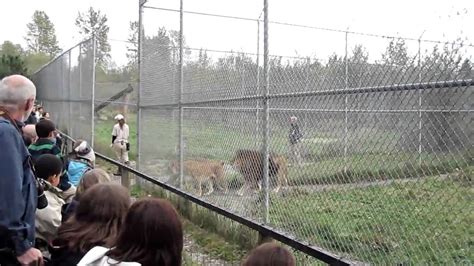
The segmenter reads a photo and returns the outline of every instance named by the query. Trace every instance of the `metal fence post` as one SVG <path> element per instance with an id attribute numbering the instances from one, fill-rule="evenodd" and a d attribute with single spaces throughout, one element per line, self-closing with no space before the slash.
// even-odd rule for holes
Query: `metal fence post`
<path id="1" fill-rule="evenodd" d="M 141 116 L 142 118 L 141 109 L 141 91 L 142 87 L 141 84 L 142 80 L 141 76 L 142 72 L 141 67 L 142 69 L 142 60 L 143 34 L 143 7 L 147 0 L 139 0 L 139 15 L 138 24 L 139 22 L 138 29 L 138 41 L 137 62 L 138 78 L 137 83 L 138 83 L 137 106 L 137 117 L 136 126 L 137 128 L 136 133 L 137 149 L 136 166 L 137 170 L 140 170 L 141 142 Z"/>
<path id="2" fill-rule="evenodd" d="M 179 174 L 180 188 L 183 188 L 183 184 L 184 168 L 183 164 L 184 160 L 184 156 L 183 151 L 184 153 L 183 140 L 183 108 L 182 104 L 183 86 L 183 0 L 180 0 L 180 23 L 179 44 L 179 48 L 180 52 L 179 53 L 179 103 L 178 101 L 179 109 L 179 134 L 178 132 L 179 140 Z"/>
<path id="3" fill-rule="evenodd" d="M 78 103 L 79 114 L 82 115 L 82 109 L 83 102 L 81 101 L 82 99 L 82 43 L 80 43 L 79 46 L 79 56 L 78 60 L 79 76 L 79 99 L 80 101 Z M 77 137 L 76 132 L 70 132 L 69 135 L 76 138 Z M 77 128 L 76 126 L 75 128 Z"/>
<path id="4" fill-rule="evenodd" d="M 264 61 L 263 66 L 264 74 L 264 92 L 263 103 L 264 107 L 263 118 L 264 127 L 263 138 L 263 154 L 264 192 L 264 217 L 263 221 L 266 225 L 269 221 L 269 210 L 270 206 L 269 197 L 269 141 L 270 143 L 269 136 L 269 97 L 268 99 L 269 91 L 269 53 L 268 30 L 268 0 L 264 0 Z"/>
<path id="5" fill-rule="evenodd" d="M 308 91 L 309 85 L 309 80 L 311 69 L 311 61 L 310 57 L 307 57 L 306 62 L 306 74 L 305 78 L 304 91 Z M 303 116 L 303 114 L 299 114 L 297 115 L 303 117 L 303 128 L 307 129 L 308 127 L 308 113 L 306 112 L 305 111 Z M 308 109 L 308 103 L 309 102 L 305 101 L 304 108 Z"/>
<path id="6" fill-rule="evenodd" d="M 347 171 L 347 166 L 348 136 L 348 96 L 349 95 L 345 94 L 344 101 L 344 152 L 344 173 L 348 172 Z M 345 77 L 344 81 L 345 85 L 344 86 L 347 90 L 349 86 L 348 81 L 348 73 L 349 69 L 348 64 L 348 29 L 345 33 L 345 54 L 344 58 L 345 70 Z"/>
<path id="7" fill-rule="evenodd" d="M 64 117 L 67 114 L 64 107 L 65 107 L 65 99 L 67 96 L 65 90 L 64 91 L 65 85 L 65 81 L 64 76 L 65 70 L 65 66 L 63 63 L 63 58 L 58 58 L 57 60 L 61 62 L 59 71 L 60 73 L 60 95 L 61 101 L 62 102 L 58 103 L 58 108 L 60 113 L 58 117 L 56 119 L 56 124 L 59 129 L 64 130 L 64 125 L 66 124 L 63 124 L 65 120 Z"/>
<path id="8" fill-rule="evenodd" d="M 96 61 L 96 56 L 97 42 L 96 37 L 94 34 L 92 38 L 93 48 L 93 54 L 92 59 L 93 61 L 92 74 L 91 103 L 91 145 L 92 149 L 94 147 L 95 129 L 95 118 L 94 120 L 95 114 L 94 110 L 95 100 L 95 85 Z"/>
<path id="9" fill-rule="evenodd" d="M 68 104 L 69 108 L 68 113 L 68 130 L 67 134 L 71 135 L 72 129 L 73 120 L 72 119 L 73 108 L 72 103 L 72 96 L 71 98 L 72 92 L 72 68 L 71 70 L 72 62 L 72 51 L 70 51 L 68 60 L 69 60 L 68 68 L 69 72 L 68 79 Z"/>
<path id="10" fill-rule="evenodd" d="M 422 90 L 420 86 L 418 88 L 418 110 L 419 108 L 418 117 L 419 121 L 418 122 L 418 158 L 419 164 L 421 167 L 422 161 Z M 424 31 L 420 36 L 418 40 L 418 69 L 419 73 L 418 77 L 420 85 L 422 83 L 421 62 L 421 39 L 424 33 Z"/>
<path id="11" fill-rule="evenodd" d="M 257 95 L 261 93 L 260 90 L 260 64 L 259 66 L 260 60 L 260 32 L 260 21 L 261 13 L 259 17 L 257 20 L 257 41 L 256 62 L 256 68 L 257 66 L 256 73 L 256 93 Z M 259 101 L 258 99 L 256 102 L 256 130 L 255 135 L 257 136 L 259 131 L 260 123 L 259 118 L 260 114 L 259 110 L 260 106 Z"/>

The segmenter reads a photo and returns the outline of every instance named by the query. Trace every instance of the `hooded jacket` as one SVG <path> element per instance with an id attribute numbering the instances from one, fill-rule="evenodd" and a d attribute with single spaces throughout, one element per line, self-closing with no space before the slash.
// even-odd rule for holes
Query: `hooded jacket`
<path id="1" fill-rule="evenodd" d="M 62 216 L 61 211 L 62 207 L 65 203 L 63 199 L 60 196 L 61 190 L 53 186 L 49 183 L 46 180 L 47 188 L 44 193 L 48 201 L 48 205 L 46 208 L 42 209 L 36 211 L 36 237 L 49 242 L 53 240 L 57 236 L 57 232 L 62 220 Z"/>

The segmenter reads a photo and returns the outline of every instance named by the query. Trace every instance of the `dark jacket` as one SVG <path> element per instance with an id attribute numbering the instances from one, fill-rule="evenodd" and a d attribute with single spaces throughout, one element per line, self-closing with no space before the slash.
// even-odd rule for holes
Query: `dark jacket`
<path id="1" fill-rule="evenodd" d="M 73 199 L 70 203 L 63 205 L 62 212 L 62 223 L 66 222 L 75 212 L 76 209 L 79 203 L 79 201 L 73 198 Z"/>
<path id="2" fill-rule="evenodd" d="M 47 154 L 51 154 L 57 156 L 63 160 L 63 165 L 64 173 L 61 175 L 60 180 L 59 188 L 64 191 L 68 190 L 71 186 L 68 175 L 67 171 L 68 167 L 68 163 L 66 158 L 61 155 L 61 150 L 53 140 L 46 138 L 40 138 L 34 143 L 29 146 L 28 149 L 32 157 L 34 164 L 41 155 Z"/>
<path id="3" fill-rule="evenodd" d="M 49 250 L 51 254 L 51 260 L 49 264 L 47 265 L 54 266 L 68 266 L 77 265 L 84 256 L 87 253 L 84 253 L 76 251 L 72 251 L 65 247 L 57 247 L 53 248 L 50 248 Z"/>
<path id="4" fill-rule="evenodd" d="M 37 191 L 34 177 L 28 162 L 29 152 L 25 146 L 21 135 L 8 119 L 0 117 L 0 221 L 0 225 L 7 229 L 9 235 L 11 240 L 12 248 L 16 251 L 16 255 L 21 255 L 29 249 L 34 246 L 35 232 L 35 212 L 37 204 Z"/>
<path id="5" fill-rule="evenodd" d="M 25 122 L 26 125 L 33 124 L 37 124 L 37 122 L 38 122 L 34 112 L 31 112 L 29 116 Z"/>
<path id="6" fill-rule="evenodd" d="M 290 144 L 294 145 L 295 144 L 301 141 L 301 140 L 303 136 L 301 132 L 300 131 L 299 127 L 296 123 L 292 123 L 291 125 L 289 137 Z"/>
<path id="7" fill-rule="evenodd" d="M 47 154 L 51 154 L 56 156 L 61 157 L 61 151 L 60 149 L 53 140 L 46 138 L 40 138 L 34 143 L 29 146 L 28 149 L 32 157 L 34 163 L 36 163 L 37 159 L 42 155 Z"/>

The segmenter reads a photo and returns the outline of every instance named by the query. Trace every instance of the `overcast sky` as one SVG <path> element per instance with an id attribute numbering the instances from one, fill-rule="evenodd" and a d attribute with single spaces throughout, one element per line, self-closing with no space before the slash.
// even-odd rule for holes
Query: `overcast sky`
<path id="1" fill-rule="evenodd" d="M 467 43 L 474 43 L 474 0 L 399 0 L 395 1 L 371 0 L 336 0 L 328 1 L 306 0 L 269 0 L 270 20 L 337 29 L 348 29 L 352 31 L 417 38 L 424 32 L 423 38 L 444 41 L 452 41 L 459 37 L 468 39 Z M 107 15 L 110 27 L 109 38 L 116 40 L 127 40 L 129 22 L 138 18 L 138 1 L 132 0 L 4 0 L 2 4 L 2 14 L 0 18 L 0 41 L 8 40 L 25 45 L 26 26 L 35 10 L 44 10 L 55 25 L 60 46 L 65 50 L 80 40 L 74 21 L 79 11 L 85 11 L 90 6 L 100 10 Z M 186 14 L 184 23 L 186 40 L 189 47 L 250 52 L 255 54 L 257 47 L 257 22 L 208 17 Z M 335 52 L 340 54 L 344 52 L 344 34 L 270 24 L 270 54 L 313 56 L 324 58 Z M 263 0 L 183 0 L 186 10 L 252 18 L 257 18 L 263 6 Z M 177 30 L 179 26 L 179 13 L 146 9 L 144 15 L 145 34 L 152 35 L 161 26 Z M 376 60 L 389 42 L 385 39 L 354 35 L 349 35 L 349 49 L 356 44 L 363 44 L 368 49 L 372 59 Z M 125 43 L 112 40 L 112 58 L 118 65 L 125 64 Z M 179 0 L 151 0 L 145 5 L 158 7 L 179 8 Z M 417 51 L 417 43 L 408 41 L 411 54 Z M 424 44 L 422 49 L 431 49 L 432 44 Z M 469 48 L 468 53 L 471 57 L 474 48 Z"/>

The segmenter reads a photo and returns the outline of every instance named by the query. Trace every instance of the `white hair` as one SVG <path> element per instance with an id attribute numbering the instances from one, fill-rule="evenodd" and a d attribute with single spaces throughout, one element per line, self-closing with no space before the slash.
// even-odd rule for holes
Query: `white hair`
<path id="1" fill-rule="evenodd" d="M 23 76 L 19 75 L 11 75 L 13 76 L 8 76 L 2 79 L 0 83 L 0 104 L 5 105 L 17 105 L 27 100 L 31 99 L 35 99 L 36 95 L 36 88 L 34 84 L 30 80 Z"/>

